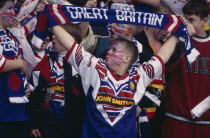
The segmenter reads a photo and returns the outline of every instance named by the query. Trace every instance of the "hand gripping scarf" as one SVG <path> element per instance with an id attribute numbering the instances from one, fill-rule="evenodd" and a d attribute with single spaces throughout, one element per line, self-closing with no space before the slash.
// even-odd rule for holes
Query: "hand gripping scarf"
<path id="1" fill-rule="evenodd" d="M 193 46 L 189 35 L 185 25 L 181 22 L 180 18 L 174 15 L 159 14 L 134 11 L 119 10 L 102 8 L 88 7 L 83 7 L 67 5 L 47 4 L 44 11 L 38 14 L 38 22 L 34 34 L 32 41 L 34 45 L 40 46 L 42 42 L 45 38 L 47 34 L 47 29 L 54 26 L 70 22 L 105 22 L 114 23 L 131 24 L 135 25 L 152 27 L 166 30 L 171 32 L 178 36 L 183 36 L 186 38 L 185 41 L 186 53 L 189 63 L 194 62 L 199 53 Z"/>

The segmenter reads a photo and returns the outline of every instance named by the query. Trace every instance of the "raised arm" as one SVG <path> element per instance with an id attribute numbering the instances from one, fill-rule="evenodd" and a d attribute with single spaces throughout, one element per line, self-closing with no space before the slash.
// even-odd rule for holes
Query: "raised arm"
<path id="1" fill-rule="evenodd" d="M 79 26 L 80 26 L 82 34 L 82 38 L 86 37 L 88 33 L 89 26 L 89 22 L 81 22 Z M 85 5 L 87 7 L 96 7 L 97 5 L 97 0 L 88 0 Z"/>
<path id="2" fill-rule="evenodd" d="M 167 63 L 175 48 L 178 41 L 178 38 L 176 36 L 172 35 L 163 45 L 159 51 L 158 51 L 157 55 L 161 57 L 164 63 Z M 190 22 L 186 20 L 184 16 L 180 15 L 176 15 L 179 16 L 180 16 L 180 18 L 183 23 L 184 24 L 185 24 L 187 29 L 190 36 L 193 36 L 196 32 L 193 26 Z"/>
<path id="3" fill-rule="evenodd" d="M 65 49 L 69 51 L 73 44 L 75 40 L 74 39 L 69 33 L 60 26 L 57 25 L 57 26 L 52 27 L 52 30 L 55 36 L 59 42 Z"/>
<path id="4" fill-rule="evenodd" d="M 162 46 L 159 50 L 157 54 L 160 58 L 161 57 L 164 63 L 167 63 L 169 59 L 174 51 L 175 48 L 178 41 L 178 38 L 176 36 L 172 35 L 168 38 L 168 39 Z"/>

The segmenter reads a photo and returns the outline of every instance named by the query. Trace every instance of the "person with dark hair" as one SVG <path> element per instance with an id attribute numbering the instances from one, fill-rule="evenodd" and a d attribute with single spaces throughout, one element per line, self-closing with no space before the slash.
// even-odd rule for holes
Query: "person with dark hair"
<path id="1" fill-rule="evenodd" d="M 82 46 L 76 43 L 71 35 L 69 35 L 61 26 L 55 26 L 51 28 L 58 41 L 69 51 L 64 59 L 71 64 L 81 76 L 83 86 L 86 97 L 86 113 L 83 124 L 81 137 L 129 137 L 136 138 L 136 107 L 143 95 L 146 87 L 149 85 L 152 80 L 164 73 L 164 65 L 168 60 L 174 49 L 178 38 L 172 35 L 164 44 L 157 54 L 157 55 L 152 57 L 150 61 L 144 63 L 140 66 L 128 70 L 138 56 L 138 50 L 134 43 L 123 38 L 118 38 L 112 41 L 110 48 L 104 61 L 103 60 L 92 55 L 84 50 Z"/>
<path id="2" fill-rule="evenodd" d="M 84 6 L 88 0 L 65 0 L 71 3 L 72 5 L 79 6 Z"/>
<path id="3" fill-rule="evenodd" d="M 127 1 L 132 3 L 136 6 L 135 7 L 140 9 L 141 11 L 146 12 L 152 12 L 154 8 L 160 5 L 161 1 L 162 0 L 127 0 Z"/>
<path id="4" fill-rule="evenodd" d="M 204 108 L 205 106 L 209 106 L 210 103 L 207 101 L 209 96 L 209 84 L 210 78 L 209 73 L 210 65 L 209 60 L 210 56 L 209 52 L 210 48 L 210 36 L 209 32 L 205 31 L 204 27 L 207 22 L 209 9 L 208 3 L 204 0 L 190 0 L 183 8 L 184 17 L 181 18 L 186 25 L 190 24 L 196 33 L 192 37 L 192 42 L 194 46 L 201 54 L 196 58 L 196 61 L 190 64 L 186 59 L 185 52 L 181 53 L 167 68 L 168 72 L 166 75 L 166 94 L 165 115 L 166 117 L 163 123 L 162 136 L 164 138 L 209 138 L 210 134 L 210 111 L 208 108 Z"/>
<path id="5" fill-rule="evenodd" d="M 68 63 L 64 59 L 67 52 L 61 45 L 57 40 L 55 36 L 53 36 L 53 51 L 45 55 L 41 61 L 37 64 L 32 72 L 32 76 L 30 80 L 31 84 L 34 88 L 34 90 L 29 98 L 30 101 L 28 107 L 29 115 L 32 121 L 32 128 L 31 133 L 34 137 L 55 138 L 65 138 L 69 137 L 76 138 L 80 138 L 81 130 L 85 108 L 85 99 L 81 81 L 80 77 L 73 67 Z M 76 25 L 70 24 L 63 24 L 62 27 L 73 36 L 76 42 L 80 43 L 82 39 L 80 30 L 77 24 Z M 40 75 L 35 75 L 38 73 Z"/>
<path id="6" fill-rule="evenodd" d="M 139 103 L 139 107 L 137 107 L 137 112 L 141 111 L 138 119 L 139 123 L 139 130 L 141 138 L 160 138 L 161 136 L 161 130 L 162 122 L 164 115 L 163 107 L 162 107 L 164 100 L 164 76 L 160 76 L 153 81 L 151 83 L 146 89 L 145 94 L 142 98 L 141 102 Z M 156 28 L 150 27 L 146 27 L 144 31 L 134 37 L 143 45 L 142 47 L 142 51 L 139 55 L 140 59 L 140 63 L 142 63 L 149 60 L 150 58 L 156 54 L 162 45 L 167 39 L 170 35 L 171 34 L 169 31 L 163 30 Z M 164 14 L 173 14 L 172 10 L 165 4 L 161 3 L 158 7 L 154 8 L 153 12 L 155 13 Z"/>
<path id="7" fill-rule="evenodd" d="M 27 81 L 26 77 L 28 69 L 27 63 L 21 56 L 22 52 L 19 41 L 18 42 L 17 38 L 7 29 L 13 25 L 13 20 L 15 15 L 14 8 L 14 4 L 12 0 L 0 0 L 0 129 L 1 137 L 8 138 L 14 137 L 17 138 L 26 138 L 27 134 L 28 122 L 29 118 L 26 112 L 25 107 L 25 103 L 28 102 L 27 96 L 25 95 L 25 91 L 28 91 L 27 86 Z"/>
<path id="8" fill-rule="evenodd" d="M 164 2 L 168 5 L 169 5 L 172 10 L 177 14 L 181 14 L 182 15 L 183 14 L 182 9 L 184 6 L 189 0 L 172 0 L 174 1 L 170 0 L 163 0 L 163 2 Z M 210 28 L 210 13 L 209 11 L 208 18 L 208 22 L 205 26 L 205 30 L 209 30 Z M 209 6 L 210 6 L 210 0 L 206 0 Z M 200 2 L 199 0 L 197 1 Z"/>

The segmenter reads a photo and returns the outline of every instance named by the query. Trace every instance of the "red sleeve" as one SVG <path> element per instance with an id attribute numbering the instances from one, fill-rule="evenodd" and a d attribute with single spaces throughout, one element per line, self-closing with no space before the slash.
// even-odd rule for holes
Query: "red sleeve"
<path id="1" fill-rule="evenodd" d="M 29 35 L 29 31 L 27 27 L 25 26 L 23 26 L 23 27 L 25 31 L 25 36 L 28 37 Z"/>
<path id="2" fill-rule="evenodd" d="M 6 58 L 5 60 L 4 56 L 0 55 L 0 73 L 1 73 L 6 63 Z"/>
<path id="3" fill-rule="evenodd" d="M 160 62 L 162 66 L 162 75 L 166 74 L 165 73 L 165 65 L 162 59 L 162 58 L 157 55 L 154 56 L 160 61 Z"/>
<path id="4" fill-rule="evenodd" d="M 69 58 L 73 50 L 77 43 L 75 41 L 72 46 L 68 52 L 67 53 L 64 59 L 65 60 L 67 61 Z"/>

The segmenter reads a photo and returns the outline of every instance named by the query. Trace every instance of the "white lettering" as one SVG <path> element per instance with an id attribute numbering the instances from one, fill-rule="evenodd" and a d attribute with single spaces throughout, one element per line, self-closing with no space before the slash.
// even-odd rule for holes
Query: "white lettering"
<path id="1" fill-rule="evenodd" d="M 132 22 L 133 22 L 132 14 L 133 13 L 129 11 L 125 11 L 125 21 L 131 20 L 129 21 Z"/>
<path id="2" fill-rule="evenodd" d="M 70 14 L 73 19 L 77 19 L 78 18 L 78 14 L 75 12 L 76 13 L 70 11 L 72 10 L 69 9 L 74 9 L 74 7 L 67 7 L 67 10 Z"/>
<path id="3" fill-rule="evenodd" d="M 151 16 L 153 16 L 149 13 L 145 13 L 143 23 L 146 24 L 148 20 L 148 24 L 150 24 L 151 20 Z"/>
<path id="4" fill-rule="evenodd" d="M 141 23 L 141 18 L 142 12 L 136 12 L 138 21 L 138 23 Z"/>
<path id="5" fill-rule="evenodd" d="M 154 25 L 154 22 L 155 14 L 152 14 L 151 23 L 151 25 Z"/>
<path id="6" fill-rule="evenodd" d="M 84 8 L 84 15 L 86 15 L 86 17 L 90 19 L 94 19 L 94 16 L 92 14 L 94 13 L 90 13 L 86 10 L 92 9 L 90 8 Z M 92 16 L 91 17 L 91 15 L 92 15 Z"/>
<path id="7" fill-rule="evenodd" d="M 91 9 L 93 10 L 93 14 L 96 19 L 97 19 L 97 15 L 100 19 L 103 19 L 100 13 L 100 9 L 95 8 Z"/>
<path id="8" fill-rule="evenodd" d="M 76 8 L 75 11 L 79 16 L 79 18 L 82 18 L 82 13 L 84 16 L 84 18 L 86 18 L 86 14 L 84 14 L 84 11 L 82 7 L 74 7 Z"/>
<path id="9" fill-rule="evenodd" d="M 157 25 L 157 21 L 160 27 L 164 16 L 165 15 L 161 15 L 160 19 L 158 16 L 159 15 L 156 15 L 154 23 L 154 25 Z"/>
<path id="10" fill-rule="evenodd" d="M 116 10 L 116 14 L 117 20 L 123 21 L 124 19 L 124 12 L 119 10 Z"/>
<path id="11" fill-rule="evenodd" d="M 102 9 L 102 10 L 104 14 L 105 19 L 108 19 L 106 12 L 108 9 Z"/>

